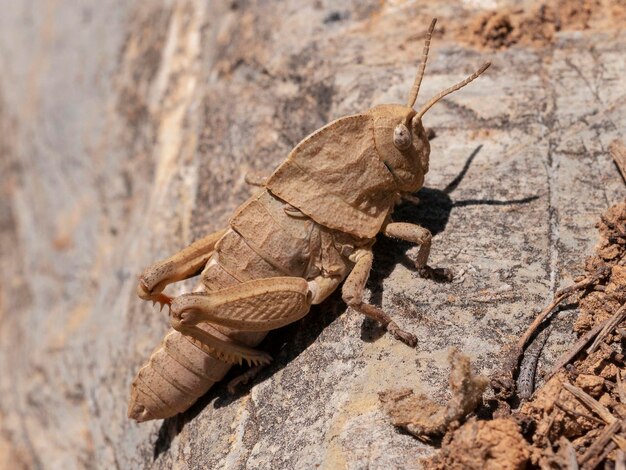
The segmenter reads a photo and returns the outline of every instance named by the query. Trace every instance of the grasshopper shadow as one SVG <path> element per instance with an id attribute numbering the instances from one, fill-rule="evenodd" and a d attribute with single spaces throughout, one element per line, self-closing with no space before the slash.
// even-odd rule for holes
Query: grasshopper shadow
<path id="1" fill-rule="evenodd" d="M 215 409 L 225 407 L 248 394 L 253 386 L 263 382 L 279 371 L 296 358 L 316 340 L 323 330 L 341 315 L 347 308 L 341 297 L 341 289 L 337 289 L 323 304 L 311 307 L 311 312 L 301 320 L 277 330 L 271 331 L 258 347 L 272 354 L 274 361 L 247 384 L 240 386 L 234 394 L 230 394 L 227 389 L 228 382 L 245 371 L 242 367 L 233 367 L 224 379 L 218 383 L 185 412 L 163 421 L 156 440 L 153 454 L 154 460 L 169 449 L 173 440 L 182 430 L 186 424 L 212 403 Z M 462 181 L 482 146 L 478 146 L 468 158 L 459 174 L 442 190 L 424 187 L 416 195 L 420 201 L 418 205 L 405 203 L 398 206 L 394 212 L 394 220 L 400 222 L 408 222 L 421 225 L 435 235 L 444 231 L 453 209 L 473 205 L 504 205 L 529 203 L 540 196 L 533 196 L 521 199 L 504 201 L 494 200 L 470 200 L 454 201 L 450 195 Z M 371 293 L 370 302 L 380 306 L 382 299 L 382 287 L 384 280 L 388 277 L 399 262 L 412 269 L 413 263 L 406 253 L 413 245 L 409 243 L 380 236 L 374 248 L 375 260 L 368 284 Z M 361 330 L 361 338 L 366 342 L 374 341 L 385 333 L 376 323 L 365 318 Z"/>
<path id="2" fill-rule="evenodd" d="M 482 149 L 482 145 L 478 145 L 468 157 L 458 175 L 443 189 L 425 187 L 419 190 L 415 195 L 419 200 L 418 204 L 406 202 L 401 204 L 395 209 L 393 217 L 394 221 L 416 224 L 428 229 L 434 237 L 444 231 L 453 210 L 475 205 L 503 206 L 527 204 L 539 198 L 538 195 L 517 199 L 509 200 L 479 199 L 453 200 L 452 193 L 461 184 L 476 157 Z M 381 307 L 383 292 L 383 283 L 399 263 L 411 270 L 415 270 L 413 260 L 407 256 L 407 251 L 416 246 L 410 243 L 399 240 L 392 239 L 379 235 L 374 248 L 375 258 L 373 268 L 367 286 L 371 290 L 370 303 Z M 362 327 L 361 336 L 364 341 L 372 341 L 386 333 L 375 322 L 365 319 Z"/>
<path id="3" fill-rule="evenodd" d="M 252 387 L 261 383 L 277 373 L 297 357 L 315 341 L 324 329 L 328 326 L 346 310 L 346 306 L 341 297 L 341 292 L 337 289 L 323 304 L 312 306 L 311 311 L 303 319 L 279 329 L 270 331 L 258 348 L 268 352 L 274 360 L 248 383 L 238 387 L 234 393 L 230 393 L 227 388 L 228 382 L 243 373 L 248 368 L 240 366 L 234 366 L 221 382 L 216 384 L 185 412 L 164 420 L 160 428 L 154 445 L 153 454 L 154 460 L 169 449 L 173 440 L 182 430 L 187 423 L 192 420 L 213 402 L 213 407 L 217 409 L 225 407 L 247 395 Z"/>

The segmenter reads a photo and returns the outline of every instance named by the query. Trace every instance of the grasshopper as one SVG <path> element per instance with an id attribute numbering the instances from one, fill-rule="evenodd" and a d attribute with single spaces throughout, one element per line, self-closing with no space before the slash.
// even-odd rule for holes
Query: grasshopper
<path id="1" fill-rule="evenodd" d="M 415 261 L 416 270 L 425 278 L 449 274 L 427 266 L 432 236 L 427 229 L 414 224 L 393 222 L 391 217 L 395 204 L 421 188 L 429 165 L 430 146 L 422 121 L 423 115 L 442 98 L 470 83 L 490 66 L 488 62 L 466 79 L 434 96 L 417 112 L 414 107 L 424 73 L 435 19 L 427 32 L 420 66 L 406 104 L 387 104 L 376 106 L 366 112 L 337 119 L 302 140 L 272 175 L 257 184 L 262 188 L 237 209 L 225 229 L 206 236 L 169 258 L 155 263 L 143 272 L 137 290 L 139 298 L 169 306 L 172 329 L 132 383 L 128 416 L 140 422 L 169 417 L 186 410 L 215 383 L 224 377 L 231 365 L 245 361 L 257 368 L 271 361 L 269 354 L 254 348 L 269 331 L 291 323 L 307 314 L 311 306 L 322 302 L 343 283 L 342 297 L 349 307 L 377 321 L 393 336 L 412 347 L 418 342 L 414 335 L 401 329 L 384 311 L 363 301 L 363 293 L 373 262 L 372 246 L 378 233 L 420 245 Z M 196 291 L 172 298 L 163 293 L 165 286 L 200 274 L 200 285 Z"/>

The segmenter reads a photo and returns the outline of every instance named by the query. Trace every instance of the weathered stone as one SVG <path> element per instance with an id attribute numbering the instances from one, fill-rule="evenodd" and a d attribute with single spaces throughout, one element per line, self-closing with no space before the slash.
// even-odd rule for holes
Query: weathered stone
<path id="1" fill-rule="evenodd" d="M 520 334 L 559 286 L 569 285 L 596 241 L 595 222 L 602 210 L 624 198 L 626 190 L 606 148 L 626 127 L 625 32 L 609 28 L 556 32 L 551 43 L 492 51 L 472 49 L 461 33 L 476 15 L 507 2 L 343 2 L 228 2 L 90 0 L 46 2 L 5 0 L 0 3 L 0 262 L 3 282 L 0 287 L 0 465 L 17 462 L 28 468 L 118 467 L 193 468 L 419 468 L 418 459 L 434 449 L 394 431 L 378 407 L 377 395 L 382 389 L 407 387 L 445 401 L 448 349 L 454 346 L 468 355 L 479 372 L 487 375 L 501 364 L 500 347 Z M 212 391 L 184 415 L 166 422 L 132 423 L 125 417 L 130 381 L 167 329 L 167 318 L 134 297 L 136 277 L 144 266 L 177 250 L 209 230 L 218 229 L 249 193 L 242 176 L 250 169 L 266 172 L 276 166 L 299 140 L 329 120 L 385 102 L 403 102 L 413 81 L 431 14 L 440 18 L 418 104 L 466 75 L 488 58 L 494 66 L 478 81 L 434 107 L 423 122 L 436 130 L 422 206 L 400 206 L 396 219 L 422 223 L 435 233 L 431 263 L 453 269 L 457 279 L 448 285 L 420 279 L 405 260 L 416 248 L 381 238 L 375 248 L 376 261 L 369 285 L 372 298 L 420 339 L 415 351 L 385 335 L 334 297 L 297 324 L 270 336 L 275 362 L 246 392 L 229 398 L 223 385 Z M 574 311 L 558 312 L 541 361 L 549 366 L 569 346 Z M 171 292 L 181 292 L 194 286 L 188 281 Z"/>

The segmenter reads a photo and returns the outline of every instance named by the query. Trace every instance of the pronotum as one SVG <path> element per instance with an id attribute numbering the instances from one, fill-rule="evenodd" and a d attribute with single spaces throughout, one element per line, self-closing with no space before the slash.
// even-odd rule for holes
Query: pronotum
<path id="1" fill-rule="evenodd" d="M 169 306 L 172 329 L 132 383 L 128 416 L 140 422 L 169 417 L 186 410 L 215 383 L 223 378 L 233 363 L 247 362 L 258 367 L 272 360 L 267 353 L 254 348 L 268 332 L 302 318 L 313 304 L 320 304 L 343 283 L 342 296 L 349 307 L 377 321 L 396 338 L 412 347 L 417 343 L 415 335 L 402 330 L 382 309 L 363 302 L 362 297 L 373 259 L 372 246 L 378 233 L 420 245 L 415 261 L 416 270 L 424 277 L 446 274 L 427 266 L 432 236 L 427 229 L 413 224 L 392 222 L 391 215 L 397 202 L 422 187 L 429 164 L 430 145 L 422 122 L 423 115 L 439 100 L 469 83 L 485 71 L 490 64 L 486 63 L 471 76 L 433 97 L 417 111 L 413 109 L 424 73 L 435 19 L 427 32 L 421 63 L 406 104 L 380 104 L 365 112 L 336 119 L 302 140 L 273 174 L 259 183 L 261 189 L 235 211 L 226 228 L 198 240 L 178 253 L 147 268 L 141 276 L 137 291 L 140 298 Z M 166 285 L 200 274 L 200 289 L 172 298 L 163 293 Z"/>

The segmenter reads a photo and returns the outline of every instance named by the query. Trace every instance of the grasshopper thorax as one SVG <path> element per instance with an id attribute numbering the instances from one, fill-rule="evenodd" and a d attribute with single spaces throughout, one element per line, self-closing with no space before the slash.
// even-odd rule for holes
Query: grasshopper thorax
<path id="1" fill-rule="evenodd" d="M 391 104 L 376 106 L 366 112 L 340 118 L 328 124 L 302 140 L 291 152 L 288 157 L 267 180 L 265 186 L 270 193 L 294 207 L 320 225 L 360 238 L 370 239 L 375 237 L 393 210 L 399 193 L 414 192 L 422 187 L 429 164 L 430 147 L 422 122 L 422 117 L 437 101 L 467 84 L 483 72 L 490 64 L 486 64 L 470 77 L 433 97 L 417 111 L 413 109 L 424 73 L 429 43 L 435 24 L 434 19 L 427 34 L 421 65 L 406 104 Z"/>

